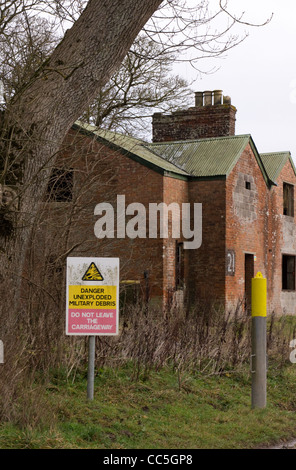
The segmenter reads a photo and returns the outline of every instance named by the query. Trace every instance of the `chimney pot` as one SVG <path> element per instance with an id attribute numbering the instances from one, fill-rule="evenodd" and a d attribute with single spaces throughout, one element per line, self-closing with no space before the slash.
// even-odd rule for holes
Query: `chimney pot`
<path id="1" fill-rule="evenodd" d="M 203 92 L 204 100 L 204 106 L 208 106 L 212 105 L 212 91 L 205 91 Z"/>
<path id="2" fill-rule="evenodd" d="M 213 91 L 214 99 L 214 105 L 218 105 L 222 104 L 222 90 L 215 90 Z"/>
<path id="3" fill-rule="evenodd" d="M 223 104 L 231 104 L 231 98 L 228 96 L 223 96 Z"/>
<path id="4" fill-rule="evenodd" d="M 203 92 L 196 92 L 195 95 L 195 107 L 202 107 L 203 105 Z"/>

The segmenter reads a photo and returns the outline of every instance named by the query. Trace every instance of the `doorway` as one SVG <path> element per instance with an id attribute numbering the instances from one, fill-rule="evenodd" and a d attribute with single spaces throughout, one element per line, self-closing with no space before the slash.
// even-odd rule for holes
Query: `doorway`
<path id="1" fill-rule="evenodd" d="M 254 255 L 252 254 L 247 254 L 246 252 L 245 257 L 245 308 L 248 310 L 252 309 L 251 308 L 251 281 L 254 276 Z"/>

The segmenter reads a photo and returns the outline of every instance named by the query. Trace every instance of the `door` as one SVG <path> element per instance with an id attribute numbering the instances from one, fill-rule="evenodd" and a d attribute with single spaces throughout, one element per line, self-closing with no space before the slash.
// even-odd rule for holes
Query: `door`
<path id="1" fill-rule="evenodd" d="M 249 310 L 251 309 L 251 281 L 254 276 L 254 255 L 252 254 L 245 254 L 245 308 Z"/>

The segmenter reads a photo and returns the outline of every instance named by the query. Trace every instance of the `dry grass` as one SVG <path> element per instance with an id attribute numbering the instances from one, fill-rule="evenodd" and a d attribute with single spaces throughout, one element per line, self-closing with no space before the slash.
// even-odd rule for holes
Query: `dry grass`
<path id="1" fill-rule="evenodd" d="M 181 387 L 183 373 L 193 371 L 208 375 L 220 375 L 227 372 L 240 370 L 250 360 L 251 346 L 251 319 L 240 303 L 234 312 L 226 312 L 217 304 L 200 303 L 189 311 L 175 309 L 166 315 L 156 309 L 147 309 L 141 304 L 131 306 L 121 317 L 120 334 L 116 337 L 96 337 L 96 368 L 107 367 L 117 369 L 127 364 L 132 367 L 134 380 L 168 366 L 174 370 Z M 52 370 L 62 368 L 66 373 L 67 380 L 75 381 L 76 373 L 85 370 L 87 365 L 87 337 L 66 337 L 64 330 L 64 309 L 58 309 L 54 300 L 43 296 L 41 311 L 31 309 L 30 314 L 21 318 L 11 318 L 5 329 L 5 364 L 1 365 L 0 386 L 0 420 L 16 422 L 21 426 L 34 426 L 41 422 L 50 422 L 50 413 L 46 413 L 45 395 L 40 388 L 45 387 Z M 277 318 L 272 315 L 268 320 L 268 350 L 269 360 L 275 361 L 279 367 L 289 360 L 289 342 L 295 335 L 295 319 L 290 317 Z M 37 289 L 32 297 L 32 304 L 38 305 Z"/>

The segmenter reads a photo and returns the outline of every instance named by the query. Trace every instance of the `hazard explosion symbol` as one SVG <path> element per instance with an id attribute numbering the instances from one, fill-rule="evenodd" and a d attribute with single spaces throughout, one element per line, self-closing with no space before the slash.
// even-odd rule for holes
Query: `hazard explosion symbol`
<path id="1" fill-rule="evenodd" d="M 85 273 L 82 279 L 84 281 L 103 281 L 104 279 L 102 275 L 97 267 L 94 262 L 92 262 Z"/>

